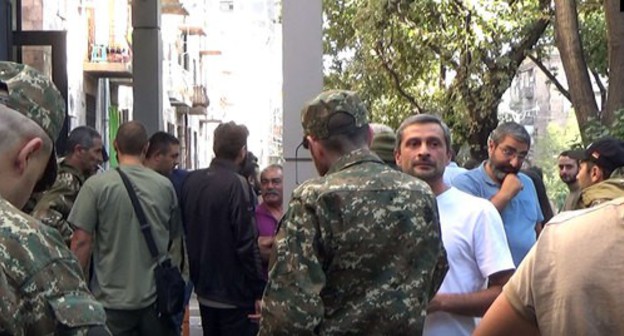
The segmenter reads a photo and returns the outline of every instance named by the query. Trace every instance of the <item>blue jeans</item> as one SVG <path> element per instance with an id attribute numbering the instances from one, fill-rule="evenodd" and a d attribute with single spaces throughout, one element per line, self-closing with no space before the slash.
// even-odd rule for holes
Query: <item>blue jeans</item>
<path id="1" fill-rule="evenodd" d="M 185 309 L 179 314 L 172 317 L 173 322 L 176 326 L 176 330 L 179 330 L 178 335 L 180 335 L 182 330 L 182 326 L 186 309 L 188 306 L 192 292 L 193 292 L 193 285 L 191 281 L 189 280 L 186 284 L 184 300 L 184 305 Z"/>

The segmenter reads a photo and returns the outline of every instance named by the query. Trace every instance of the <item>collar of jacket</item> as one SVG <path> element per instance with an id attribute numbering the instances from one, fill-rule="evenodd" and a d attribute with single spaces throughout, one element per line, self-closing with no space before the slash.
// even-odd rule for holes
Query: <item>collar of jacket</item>
<path id="1" fill-rule="evenodd" d="M 368 148 L 365 147 L 356 149 L 345 155 L 339 158 L 330 168 L 326 174 L 330 174 L 347 168 L 354 165 L 364 162 L 376 162 L 384 164 L 382 160 Z"/>
<path id="2" fill-rule="evenodd" d="M 220 158 L 214 158 L 211 162 L 210 167 L 230 170 L 236 173 L 240 173 L 240 167 L 236 165 L 234 161 Z"/>
<path id="3" fill-rule="evenodd" d="M 66 163 L 66 161 L 64 157 L 59 163 L 59 167 L 58 172 L 59 175 L 63 173 L 68 173 L 74 176 L 79 180 L 81 186 L 85 181 L 88 177 L 88 176 L 84 174 L 78 169 Z"/>

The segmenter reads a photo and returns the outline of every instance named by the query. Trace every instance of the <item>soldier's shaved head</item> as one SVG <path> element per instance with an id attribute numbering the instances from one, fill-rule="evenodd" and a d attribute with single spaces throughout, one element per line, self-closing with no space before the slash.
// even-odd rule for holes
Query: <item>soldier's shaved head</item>
<path id="1" fill-rule="evenodd" d="M 42 139 L 44 143 L 46 151 L 50 151 L 53 145 L 52 140 L 35 122 L 26 117 L 22 114 L 4 105 L 0 104 L 0 134 L 3 134 L 0 138 L 0 154 L 20 142 L 37 137 Z"/>

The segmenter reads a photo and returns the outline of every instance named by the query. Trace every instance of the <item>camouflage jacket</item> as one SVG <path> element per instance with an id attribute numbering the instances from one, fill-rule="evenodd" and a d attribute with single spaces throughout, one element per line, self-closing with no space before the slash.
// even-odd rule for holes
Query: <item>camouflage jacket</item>
<path id="1" fill-rule="evenodd" d="M 0 274 L 0 335 L 84 335 L 92 328 L 104 328 L 106 318 L 104 308 L 91 295 L 82 277 L 82 272 L 78 262 L 72 253 L 64 244 L 58 232 L 44 225 L 14 207 L 4 199 L 0 198 L 0 266 L 3 270 Z"/>
<path id="2" fill-rule="evenodd" d="M 67 221 L 70 212 L 77 195 L 86 178 L 79 170 L 67 164 L 62 160 L 59 164 L 59 171 L 55 183 L 49 190 L 45 192 L 37 203 L 32 213 L 33 217 L 38 219 L 45 224 L 58 230 L 65 242 L 69 245 L 73 232 L 73 228 Z"/>
<path id="3" fill-rule="evenodd" d="M 624 178 L 616 176 L 590 186 L 582 190 L 580 196 L 576 209 L 580 209 L 589 208 L 608 201 L 624 196 Z"/>
<path id="4" fill-rule="evenodd" d="M 446 272 L 446 259 L 440 237 L 439 218 L 434 194 L 424 182 L 390 168 L 367 149 L 358 149 L 339 159 L 324 177 L 309 180 L 295 189 L 277 235 L 275 255 L 264 296 L 259 335 L 354 334 L 421 334 L 427 305 L 439 287 Z"/>

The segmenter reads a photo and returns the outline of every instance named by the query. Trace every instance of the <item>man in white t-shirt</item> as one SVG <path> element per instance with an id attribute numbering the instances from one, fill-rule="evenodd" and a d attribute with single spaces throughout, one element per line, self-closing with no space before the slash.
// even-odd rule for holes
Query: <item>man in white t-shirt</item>
<path id="1" fill-rule="evenodd" d="M 421 114 L 408 117 L 398 129 L 395 156 L 396 162 L 403 172 L 419 178 L 429 184 L 437 199 L 440 217 L 443 244 L 447 252 L 449 269 L 439 290 L 429 304 L 423 335 L 471 335 L 477 323 L 476 317 L 482 316 L 499 294 L 515 268 L 508 245 L 501 217 L 492 204 L 486 200 L 468 194 L 445 184 L 443 180 L 444 169 L 451 159 L 450 147 L 451 139 L 450 131 L 444 122 L 435 115 Z"/>

